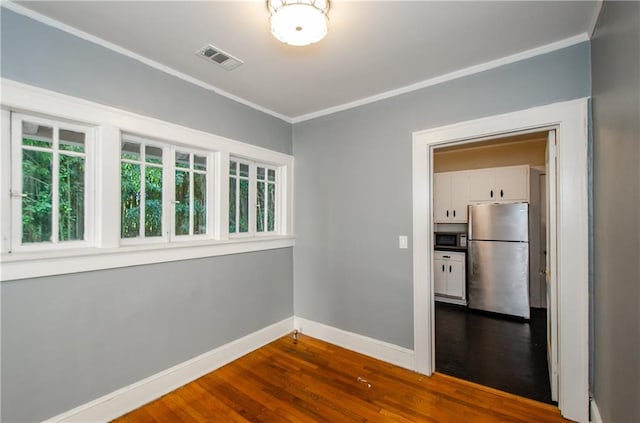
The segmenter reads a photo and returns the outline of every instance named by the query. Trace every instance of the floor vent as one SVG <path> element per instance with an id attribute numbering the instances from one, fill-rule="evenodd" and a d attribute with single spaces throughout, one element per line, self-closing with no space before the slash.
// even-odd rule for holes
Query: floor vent
<path id="1" fill-rule="evenodd" d="M 238 67 L 244 63 L 243 61 L 229 54 L 214 46 L 209 44 L 204 47 L 195 53 L 200 57 L 229 71 L 234 69 Z"/>

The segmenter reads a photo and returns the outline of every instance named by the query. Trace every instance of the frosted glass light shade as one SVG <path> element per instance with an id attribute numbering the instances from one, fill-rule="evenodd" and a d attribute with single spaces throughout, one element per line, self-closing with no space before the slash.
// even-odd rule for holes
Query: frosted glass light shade
<path id="1" fill-rule="evenodd" d="M 326 36 L 328 29 L 328 20 L 327 13 L 329 6 L 328 0 L 268 0 L 267 4 L 271 14 L 271 29 L 272 33 L 276 38 L 284 43 L 296 46 L 302 46 L 314 43 L 321 40 Z"/>

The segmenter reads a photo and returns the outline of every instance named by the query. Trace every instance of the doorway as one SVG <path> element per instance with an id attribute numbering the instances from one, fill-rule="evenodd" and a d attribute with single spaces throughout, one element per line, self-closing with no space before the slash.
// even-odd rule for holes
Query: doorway
<path id="1" fill-rule="evenodd" d="M 546 186 L 540 186 L 541 176 L 546 174 L 548 131 L 511 134 L 486 140 L 472 140 L 433 147 L 434 192 L 435 258 L 435 371 L 542 402 L 554 403 L 550 382 L 553 354 L 547 355 L 547 319 L 546 300 L 543 296 L 545 284 L 539 275 L 546 274 L 546 234 L 541 234 L 540 228 L 546 228 L 546 203 Z M 470 221 L 466 206 L 471 205 L 469 213 L 477 209 L 478 203 L 486 210 L 509 207 L 527 213 L 518 226 L 519 235 L 526 235 L 521 242 L 470 241 L 456 247 L 440 245 L 451 236 L 473 238 L 469 230 Z M 472 245 L 475 252 L 483 244 L 486 252 L 495 251 L 493 246 L 501 246 L 513 251 L 526 251 L 518 267 L 505 257 L 491 262 L 473 260 L 470 254 Z M 486 293 L 502 310 L 495 310 L 478 303 L 481 285 L 486 285 Z M 450 269 L 445 265 L 455 259 L 462 263 L 459 274 L 446 272 Z M 500 216 L 493 216 L 482 224 L 500 225 Z M 488 276 L 487 267 L 500 267 L 493 276 Z M 496 286 L 498 276 L 503 277 L 504 287 Z M 479 273 L 487 273 L 479 285 L 477 279 Z M 486 190 L 495 190 L 495 198 L 491 198 Z M 489 185 L 483 183 L 483 177 L 492 179 Z M 509 293 L 503 300 L 496 297 Z M 526 313 L 527 318 L 515 317 Z"/>
<path id="2" fill-rule="evenodd" d="M 557 324 L 558 368 L 558 406 L 563 416 L 578 421 L 587 421 L 589 405 L 588 388 L 588 220 L 587 177 L 587 99 L 580 99 L 446 126 L 414 133 L 413 142 L 413 272 L 414 300 L 414 350 L 416 371 L 429 375 L 435 370 L 435 317 L 433 277 L 433 205 L 431 200 L 433 187 L 433 148 L 472 140 L 491 139 L 499 134 L 533 132 L 556 127 L 558 131 L 557 168 L 558 203 L 557 208 L 557 249 L 556 257 L 558 319 Z"/>

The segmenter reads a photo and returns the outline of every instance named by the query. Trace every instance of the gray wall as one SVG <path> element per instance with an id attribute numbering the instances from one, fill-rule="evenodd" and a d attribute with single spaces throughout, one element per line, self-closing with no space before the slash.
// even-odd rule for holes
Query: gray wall
<path id="1" fill-rule="evenodd" d="M 293 315 L 292 257 L 291 248 L 260 252 L 33 279 L 2 283 L 2 422 L 39 421 L 75 407 Z"/>
<path id="2" fill-rule="evenodd" d="M 145 65 L 135 60 L 2 8 L 1 13 L 1 71 L 2 77 L 108 105 L 260 146 L 291 155 L 291 124 Z"/>
<path id="3" fill-rule="evenodd" d="M 297 238 L 294 253 L 294 310 L 296 315 L 408 348 L 413 347 L 412 250 L 398 250 L 398 235 L 412 235 L 411 156 L 412 132 L 447 124 L 591 95 L 589 43 L 583 43 L 544 55 L 378 102 L 294 125 L 296 234 Z"/>
<path id="4" fill-rule="evenodd" d="M 592 42 L 594 157 L 595 287 L 594 305 L 595 317 L 595 369 L 593 394 L 604 422 L 640 422 L 640 165 L 640 2 L 613 2 L 605 1 Z"/>
<path id="5" fill-rule="evenodd" d="M 292 248 L 277 250 L 1 283 L 1 319 L 2 421 L 37 421 L 48 418 L 293 315 Z M 116 53 L 2 9 L 1 24 L 1 73 L 3 77 L 188 126 L 286 153 L 292 150 L 291 125 L 280 120 L 163 73 Z"/>

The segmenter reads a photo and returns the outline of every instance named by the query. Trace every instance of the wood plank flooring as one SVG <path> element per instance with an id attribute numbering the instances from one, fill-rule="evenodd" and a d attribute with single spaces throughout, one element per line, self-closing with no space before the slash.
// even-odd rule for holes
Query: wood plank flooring
<path id="1" fill-rule="evenodd" d="M 435 318 L 436 322 L 436 370 L 442 373 L 539 401 L 552 403 L 547 362 L 546 327 L 546 309 L 531 309 L 531 320 L 528 322 L 505 318 L 497 315 L 470 310 L 465 307 L 436 302 Z"/>
<path id="2" fill-rule="evenodd" d="M 301 334 L 296 344 L 290 336 L 281 338 L 116 420 L 116 422 L 169 422 L 188 421 L 211 422 L 217 421 L 232 422 L 381 422 L 565 422 L 556 407 L 478 385 L 438 373 L 427 377 Z"/>

